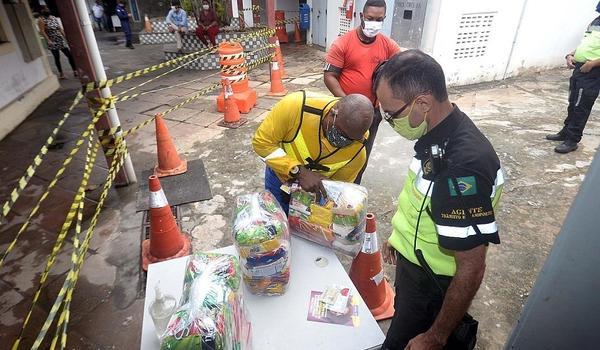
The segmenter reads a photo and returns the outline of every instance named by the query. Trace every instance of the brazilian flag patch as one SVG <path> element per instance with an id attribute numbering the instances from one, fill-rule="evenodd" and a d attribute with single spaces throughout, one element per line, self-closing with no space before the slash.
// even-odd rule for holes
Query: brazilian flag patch
<path id="1" fill-rule="evenodd" d="M 458 186 L 460 191 L 463 196 L 474 195 L 478 192 L 477 191 L 476 180 L 474 176 L 470 176 L 466 177 L 457 177 Z M 451 196 L 455 197 L 457 195 L 453 181 L 449 177 L 448 184 Z"/>

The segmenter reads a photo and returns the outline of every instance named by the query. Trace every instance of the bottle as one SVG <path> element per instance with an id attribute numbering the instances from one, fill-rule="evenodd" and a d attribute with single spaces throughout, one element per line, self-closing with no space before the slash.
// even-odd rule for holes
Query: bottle
<path id="1" fill-rule="evenodd" d="M 169 321 L 171 317 L 175 311 L 177 304 L 176 299 L 172 296 L 168 294 L 164 295 L 159 287 L 160 283 L 159 281 L 155 286 L 155 298 L 149 308 L 149 312 L 153 320 L 155 327 L 157 335 L 159 338 L 163 335 L 167 328 Z"/>

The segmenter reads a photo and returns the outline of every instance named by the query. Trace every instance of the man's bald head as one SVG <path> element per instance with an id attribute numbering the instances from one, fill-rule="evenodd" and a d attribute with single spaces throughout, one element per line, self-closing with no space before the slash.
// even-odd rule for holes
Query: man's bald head
<path id="1" fill-rule="evenodd" d="M 354 140 L 358 140 L 362 139 L 367 130 L 370 128 L 373 118 L 373 114 L 374 112 L 372 103 L 366 96 L 359 94 L 350 94 L 340 99 L 336 106 L 338 111 L 337 122 L 336 124 L 345 135 Z"/>

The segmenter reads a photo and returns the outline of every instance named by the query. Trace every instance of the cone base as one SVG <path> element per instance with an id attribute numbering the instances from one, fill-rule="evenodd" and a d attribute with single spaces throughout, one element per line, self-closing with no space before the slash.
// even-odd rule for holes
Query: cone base
<path id="1" fill-rule="evenodd" d="M 249 113 L 254 106 L 256 105 L 257 101 L 257 94 L 255 90 L 251 89 L 240 93 L 234 93 L 230 98 L 234 99 L 238 107 L 239 112 L 243 114 Z M 224 94 L 221 92 L 217 99 L 217 111 L 221 113 L 225 112 L 225 101 Z"/>
<path id="2" fill-rule="evenodd" d="M 180 164 L 174 168 L 170 169 L 163 169 L 159 168 L 159 165 L 156 165 L 154 169 L 154 173 L 160 178 L 160 177 L 164 177 L 178 175 L 187 172 L 187 160 L 181 160 Z"/>
<path id="3" fill-rule="evenodd" d="M 229 128 L 232 129 L 236 129 L 245 124 L 248 120 L 247 118 L 239 118 L 241 119 L 235 122 L 227 122 L 224 120 L 220 121 L 217 125 L 223 127 Z"/>
<path id="4" fill-rule="evenodd" d="M 144 271 L 148 271 L 148 265 L 154 263 L 168 260 L 189 255 L 191 250 L 191 244 L 189 239 L 186 234 L 181 234 L 181 238 L 183 242 L 183 246 L 182 249 L 172 256 L 163 258 L 154 257 L 150 252 L 150 239 L 147 239 L 142 242 L 142 267 Z"/>
<path id="5" fill-rule="evenodd" d="M 283 91 L 279 92 L 271 92 L 267 93 L 267 95 L 272 96 L 285 96 L 288 92 L 289 91 L 284 89 Z"/>
<path id="6" fill-rule="evenodd" d="M 394 313 L 394 302 L 395 292 L 389 284 L 387 280 L 384 280 L 383 282 L 385 286 L 385 299 L 383 303 L 379 306 L 370 310 L 372 314 L 377 321 L 388 319 L 393 317 Z"/>

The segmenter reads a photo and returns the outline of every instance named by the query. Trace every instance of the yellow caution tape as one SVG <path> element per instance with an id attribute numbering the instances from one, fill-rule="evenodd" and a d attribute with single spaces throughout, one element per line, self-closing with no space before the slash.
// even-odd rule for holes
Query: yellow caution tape
<path id="1" fill-rule="evenodd" d="M 12 207 L 35 173 L 37 169 L 41 164 L 44 156 L 48 153 L 48 147 L 53 143 L 58 132 L 70 116 L 72 111 L 76 107 L 83 97 L 83 95 L 80 91 L 75 97 L 72 104 L 67 110 L 58 124 L 53 130 L 43 146 L 42 147 L 39 152 L 34 158 L 33 162 L 26 170 L 24 175 L 19 180 L 16 187 L 12 191 L 7 201 L 3 205 L 0 220 L 6 217 L 12 208 Z"/>
<path id="2" fill-rule="evenodd" d="M 48 259 L 44 271 L 41 275 L 38 288 L 34 296 L 28 312 L 23 323 L 19 340 L 22 336 L 27 326 L 34 308 L 39 298 L 50 271 L 62 246 L 78 210 L 84 204 L 85 189 L 87 186 L 91 175 L 98 151 L 99 143 L 93 141 L 94 134 L 90 133 L 88 140 L 88 145 L 84 170 L 83 177 L 72 204 Z M 33 348 L 37 347 L 35 342 Z"/>
<path id="3" fill-rule="evenodd" d="M 88 83 L 83 86 L 83 92 L 88 92 L 94 90 L 112 86 L 117 84 L 155 71 L 175 64 L 180 62 L 209 52 L 215 49 L 207 48 L 186 55 L 175 58 L 165 62 L 142 69 L 134 71 L 112 79 Z M 267 37 L 275 34 L 275 30 L 270 28 L 262 28 L 262 27 L 254 31 L 241 35 L 237 41 L 241 41 L 257 37 L 265 36 Z"/>

